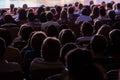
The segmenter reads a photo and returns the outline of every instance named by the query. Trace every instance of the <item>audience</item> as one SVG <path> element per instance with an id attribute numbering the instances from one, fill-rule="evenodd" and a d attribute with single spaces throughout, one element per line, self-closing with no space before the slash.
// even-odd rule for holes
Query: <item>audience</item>
<path id="1" fill-rule="evenodd" d="M 64 4 L 64 6 L 57 5 L 50 7 L 52 6 L 41 5 L 40 7 L 32 8 L 28 7 L 27 3 L 23 4 L 22 8 L 15 8 L 15 4 L 10 4 L 10 9 L 0 9 L 0 46 L 1 50 L 0 59 L 0 73 L 2 72 L 19 71 L 24 73 L 23 76 L 25 80 L 29 80 L 29 79 L 36 80 L 37 77 L 34 79 L 31 72 L 35 71 L 44 70 L 41 72 L 49 72 L 50 74 L 44 77 L 42 73 L 42 77 L 37 79 L 44 80 L 64 80 L 62 79 L 69 80 L 88 80 L 86 79 L 95 80 L 107 80 L 106 77 L 107 77 L 105 73 L 110 69 L 116 69 L 116 67 L 120 67 L 120 61 L 118 60 L 120 56 L 120 29 L 120 3 L 115 3 L 113 0 L 108 3 L 102 1 L 100 5 L 96 5 L 93 0 L 91 0 L 88 6 L 78 2 L 68 4 Z M 56 70 L 60 69 L 59 74 L 56 74 Z M 18 36 L 12 36 L 17 34 L 17 32 Z M 56 75 L 53 74 L 54 70 Z M 53 70 L 50 73 L 49 70 Z M 104 66 L 105 70 L 102 68 Z"/>

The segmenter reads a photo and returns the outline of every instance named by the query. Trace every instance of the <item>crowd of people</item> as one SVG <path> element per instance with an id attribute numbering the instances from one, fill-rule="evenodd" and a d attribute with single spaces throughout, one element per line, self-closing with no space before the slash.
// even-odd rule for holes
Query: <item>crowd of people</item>
<path id="1" fill-rule="evenodd" d="M 10 4 L 10 8 L 6 10 L 7 9 L 0 9 L 0 80 L 7 80 L 13 78 L 10 80 L 89 80 L 87 79 L 94 80 L 116 80 L 114 75 L 108 76 L 110 71 L 114 70 L 119 70 L 120 66 L 120 9 L 120 3 L 116 3 L 113 1 L 107 3 L 104 1 L 99 5 L 94 4 L 91 0 L 89 5 L 85 5 L 76 1 L 74 4 L 66 4 L 63 6 L 56 5 L 52 7 L 46 5 L 42 5 L 36 8 L 29 8 L 27 4 L 24 4 L 23 7 L 17 8 L 16 9 L 15 4 Z M 10 28 L 15 28 L 17 32 L 16 34 L 14 30 L 10 32 Z M 16 35 L 17 36 L 13 36 L 13 34 Z M 36 30 L 36 28 L 40 30 Z"/>

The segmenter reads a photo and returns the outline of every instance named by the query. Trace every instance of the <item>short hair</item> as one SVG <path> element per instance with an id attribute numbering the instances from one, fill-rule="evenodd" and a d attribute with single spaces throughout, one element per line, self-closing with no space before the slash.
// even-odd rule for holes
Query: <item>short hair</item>
<path id="1" fill-rule="evenodd" d="M 93 62 L 93 57 L 91 53 L 90 52 L 90 51 L 79 49 L 81 48 L 76 48 L 72 50 L 71 50 L 66 54 L 65 58 L 66 62 L 66 66 L 70 72 L 75 72 L 73 71 L 77 72 L 77 70 L 81 69 L 79 68 L 85 65 L 92 64 Z"/>
<path id="2" fill-rule="evenodd" d="M 120 45 L 120 30 L 116 29 L 112 29 L 114 30 L 110 31 L 109 35 L 111 42 L 115 45 Z"/>
<path id="3" fill-rule="evenodd" d="M 65 43 L 74 42 L 75 42 L 76 37 L 74 32 L 70 29 L 64 29 L 62 30 L 61 30 L 58 37 L 62 44 L 64 45 Z"/>
<path id="4" fill-rule="evenodd" d="M 58 39 L 54 37 L 47 37 L 43 42 L 41 49 L 41 57 L 47 61 L 53 61 L 53 62 L 59 59 L 60 51 L 60 44 L 61 46 L 59 39 Z"/>
<path id="5" fill-rule="evenodd" d="M 120 9 L 120 3 L 117 3 L 116 6 L 117 9 Z"/>
<path id="6" fill-rule="evenodd" d="M 75 8 L 73 7 L 69 7 L 68 12 L 69 14 L 73 14 L 75 10 Z"/>
<path id="7" fill-rule="evenodd" d="M 82 15 L 86 15 L 89 16 L 89 10 L 87 8 L 83 8 L 82 11 Z"/>
<path id="8" fill-rule="evenodd" d="M 31 38 L 30 44 L 33 50 L 41 50 L 41 47 L 44 40 L 47 36 L 44 32 L 40 31 L 38 31 L 34 33 Z"/>
<path id="9" fill-rule="evenodd" d="M 28 13 L 28 15 L 27 16 L 29 21 L 34 21 L 35 19 L 35 14 L 33 13 Z"/>
<path id="10" fill-rule="evenodd" d="M 112 20 L 115 20 L 115 17 L 116 15 L 114 10 L 110 10 L 108 13 L 108 17 Z"/>
<path id="11" fill-rule="evenodd" d="M 18 37 L 22 38 L 23 40 L 27 41 L 31 33 L 34 31 L 33 28 L 26 24 L 25 24 L 21 25 L 21 26 L 18 32 Z"/>
<path id="12" fill-rule="evenodd" d="M 103 54 L 105 51 L 108 45 L 107 39 L 102 35 L 96 35 L 94 36 L 93 36 L 90 42 L 91 51 L 96 54 L 96 53 L 100 53 L 102 54 L 98 54 L 104 56 L 106 54 Z"/>
<path id="13" fill-rule="evenodd" d="M 4 39 L 6 44 L 6 46 L 8 46 L 12 43 L 12 39 L 10 33 L 7 29 L 1 28 L 0 29 L 0 37 Z"/>
<path id="14" fill-rule="evenodd" d="M 46 16 L 48 21 L 52 20 L 53 18 L 53 14 L 54 13 L 50 12 L 49 13 L 48 12 Z"/>
<path id="15" fill-rule="evenodd" d="M 46 32 L 47 36 L 52 37 L 58 37 L 59 32 L 58 31 L 57 27 L 53 25 L 51 25 L 47 27 Z"/>
<path id="16" fill-rule="evenodd" d="M 110 26 L 106 24 L 105 24 L 101 26 L 96 34 L 98 35 L 102 35 L 106 37 L 108 41 L 109 39 L 109 32 L 112 30 Z"/>
<path id="17" fill-rule="evenodd" d="M 104 7 L 100 7 L 99 10 L 99 15 L 102 16 L 106 16 L 106 11 Z"/>
<path id="18" fill-rule="evenodd" d="M 83 36 L 91 36 L 93 32 L 93 28 L 91 24 L 88 22 L 83 22 L 81 26 L 80 31 L 82 32 Z"/>
<path id="19" fill-rule="evenodd" d="M 63 62 L 64 66 L 66 62 L 65 61 L 65 57 L 68 52 L 73 49 L 77 48 L 77 45 L 73 43 L 67 43 L 64 45 L 63 46 L 60 50 L 60 60 Z"/>

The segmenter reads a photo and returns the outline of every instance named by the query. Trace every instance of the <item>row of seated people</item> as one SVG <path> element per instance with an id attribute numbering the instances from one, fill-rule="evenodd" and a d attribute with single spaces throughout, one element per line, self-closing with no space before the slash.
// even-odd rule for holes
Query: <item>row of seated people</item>
<path id="1" fill-rule="evenodd" d="M 0 10 L 0 23 L 1 27 L 10 27 L 10 24 L 12 27 L 16 26 L 20 27 L 21 25 L 25 23 L 29 24 L 33 26 L 38 26 L 39 28 L 40 24 L 43 29 L 44 29 L 46 25 L 49 26 L 50 24 L 51 23 L 55 25 L 61 24 L 65 24 L 72 23 L 79 24 L 80 22 L 87 21 L 92 21 L 96 22 L 98 20 L 108 20 L 112 21 L 110 23 L 113 21 L 114 22 L 115 20 L 119 20 L 120 10 L 120 3 L 113 4 L 108 2 L 106 7 L 105 4 L 101 4 L 100 6 L 96 6 L 95 4 L 89 5 L 84 5 L 78 2 L 77 2 L 73 5 L 67 5 L 67 4 L 62 7 L 57 5 L 54 7 L 49 7 L 43 6 L 43 5 L 38 8 L 37 11 L 34 11 L 34 9 L 28 8 L 18 8 L 18 9 L 14 11 L 14 6 L 12 3 L 10 6 L 10 10 Z M 14 12 L 14 16 L 13 14 Z"/>
<path id="2" fill-rule="evenodd" d="M 58 23 L 53 20 L 54 18 L 52 13 L 47 11 L 49 13 L 43 13 L 47 18 L 41 20 L 43 20 L 48 19 L 44 22 L 46 23 L 41 24 L 41 31 L 34 31 L 33 29 L 34 25 L 31 24 L 35 21 L 32 21 L 29 23 L 24 22 L 27 23 L 23 25 L 22 26 L 23 22 L 18 28 L 19 31 L 15 34 L 13 30 L 13 34 L 17 35 L 18 32 L 18 36 L 18 37 L 13 40 L 10 35 L 8 29 L 6 30 L 3 26 L 0 30 L 0 36 L 4 39 L 0 39 L 1 41 L 1 64 L 0 69 L 1 73 L 4 72 L 12 72 L 17 71 L 23 73 L 23 76 L 19 75 L 27 79 L 31 79 L 35 80 L 40 79 L 43 80 L 49 76 L 57 73 L 60 73 L 64 68 L 68 70 L 67 75 L 68 77 L 65 76 L 61 77 L 62 75 L 61 73 L 58 78 L 66 78 L 70 78 L 74 80 L 79 79 L 84 79 L 84 78 L 96 80 L 97 79 L 104 80 L 102 74 L 97 74 L 95 65 L 92 64 L 95 63 L 99 64 L 99 68 L 100 67 L 106 68 L 101 70 L 104 74 L 104 78 L 106 78 L 106 72 L 113 68 L 119 68 L 119 60 L 120 54 L 119 56 L 120 50 L 119 51 L 120 45 L 120 38 L 119 40 L 120 34 L 119 27 L 120 25 L 118 21 L 117 24 L 115 19 L 115 25 L 108 25 L 101 21 L 101 18 L 99 21 L 95 21 L 94 26 L 94 27 L 88 22 L 83 22 L 80 26 L 78 23 L 77 29 L 73 30 L 74 25 L 71 27 L 71 24 L 66 23 L 66 21 L 62 19 L 66 16 L 61 17 L 61 19 L 59 23 Z M 76 55 L 72 55 L 73 53 L 69 53 L 69 51 L 66 51 L 67 49 L 63 53 L 62 51 L 65 45 L 70 42 L 73 42 L 75 47 L 80 48 L 75 50 L 74 49 Z M 92 54 L 93 59 L 90 56 L 86 55 L 81 55 L 78 53 Z M 69 7 L 70 11 L 72 8 L 72 14 L 74 11 L 74 7 Z M 39 78 L 37 76 L 36 71 L 40 74 Z M 75 35 L 76 31 L 74 30 L 77 30 L 79 35 Z M 103 7 L 102 7 L 100 11 L 104 12 Z M 58 28 L 59 24 L 65 24 L 63 25 L 59 27 Z M 96 71 L 92 73 L 91 69 L 95 70 Z M 66 11 L 63 11 L 63 14 L 65 13 L 67 17 Z M 94 75 L 94 78 L 92 74 L 96 74 L 96 78 Z M 41 72 L 46 71 L 46 74 L 45 74 Z M 71 54 L 71 57 L 67 56 L 67 54 L 69 55 Z M 70 44 L 68 47 L 69 50 L 69 46 L 71 50 L 71 48 Z M 47 70 L 49 73 L 49 75 L 47 75 Z M 9 77 L 5 77 L 3 78 L 7 78 L 11 79 Z M 87 9 L 83 9 L 84 12 Z M 31 13 L 29 13 L 33 15 L 35 14 Z M 97 78 L 98 75 L 102 75 L 98 77 Z M 88 76 L 89 77 L 84 77 L 84 76 Z M 34 20 L 34 18 L 30 19 Z M 15 79 L 18 80 L 22 78 L 20 78 L 19 79 Z M 72 28 L 72 30 L 70 29 L 69 28 Z M 38 20 L 37 23 L 39 22 Z M 58 59 L 60 58 L 61 60 Z M 73 59 L 68 59 L 71 58 Z M 18 63 L 13 63 L 16 62 Z M 50 67 L 50 72 L 49 70 Z M 86 73 L 89 72 L 91 73 Z M 52 73 L 53 70 L 53 74 Z"/>
<path id="3" fill-rule="evenodd" d="M 120 66 L 119 65 L 119 59 L 120 55 L 118 54 L 120 53 L 119 46 L 120 48 L 119 43 L 120 39 L 119 38 L 120 34 L 119 27 L 119 22 L 117 22 L 113 27 L 109 27 L 111 26 L 104 24 L 100 24 L 103 26 L 97 26 L 99 27 L 96 32 L 97 33 L 93 33 L 93 26 L 88 22 L 83 22 L 83 23 L 80 27 L 80 32 L 81 36 L 77 38 L 76 39 L 75 34 L 68 26 L 67 29 L 63 29 L 67 27 L 58 28 L 61 30 L 59 30 L 54 26 L 52 25 L 47 28 L 47 32 L 39 31 L 35 31 L 28 25 L 22 25 L 18 33 L 19 36 L 12 41 L 10 38 L 11 37 L 9 33 L 10 32 L 5 29 L 1 28 L 0 31 L 0 37 L 2 37 L 5 41 L 4 45 L 3 47 L 1 42 L 1 52 L 3 49 L 2 56 L 3 54 L 1 61 L 5 64 L 4 66 L 1 62 L 1 72 L 12 70 L 13 69 L 9 69 L 7 64 L 12 62 L 16 62 L 20 64 L 15 64 L 19 67 L 17 68 L 16 66 L 17 71 L 23 71 L 24 75 L 23 77 L 27 78 L 25 79 L 33 78 L 33 80 L 36 78 L 37 79 L 41 79 L 33 76 L 37 76 L 31 73 L 32 71 L 34 74 L 34 70 L 39 72 L 44 72 L 42 71 L 38 71 L 42 69 L 42 70 L 46 69 L 45 70 L 47 74 L 46 68 L 53 68 L 51 69 L 57 68 L 59 73 L 61 70 L 59 71 L 60 67 L 62 69 L 67 67 L 63 66 L 66 65 L 65 58 L 66 53 L 67 55 L 66 48 L 65 51 L 66 52 L 62 52 L 63 49 L 62 49 L 66 44 L 70 42 L 74 43 L 74 45 L 83 50 L 86 50 L 93 54 L 93 62 L 94 62 L 100 65 L 104 68 L 105 68 L 104 73 L 110 70 L 110 69 L 117 68 L 117 70 Z M 41 73 L 42 77 L 45 79 L 47 77 L 43 77 L 43 76 L 47 76 L 42 73 Z M 61 63 L 58 58 L 60 57 L 61 55 L 62 61 Z M 18 45 L 16 44 L 21 43 Z M 89 59 L 87 58 L 86 58 L 84 59 Z M 50 60 L 53 59 L 53 61 Z M 85 61 L 83 60 L 82 60 L 80 61 Z M 49 42 L 46 41 L 48 40 Z M 6 44 L 6 49 L 5 47 Z M 55 62 L 54 60 L 55 58 Z"/>

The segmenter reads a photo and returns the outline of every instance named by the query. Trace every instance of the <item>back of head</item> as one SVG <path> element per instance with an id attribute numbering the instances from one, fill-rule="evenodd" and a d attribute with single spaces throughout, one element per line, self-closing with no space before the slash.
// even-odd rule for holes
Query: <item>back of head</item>
<path id="1" fill-rule="evenodd" d="M 92 15 L 96 16 L 95 17 L 96 19 L 99 15 L 99 8 L 96 6 L 94 6 L 92 10 Z"/>
<path id="2" fill-rule="evenodd" d="M 61 24 L 59 27 L 59 32 L 64 29 L 68 29 L 69 28 L 67 24 Z"/>
<path id="3" fill-rule="evenodd" d="M 93 36 L 90 42 L 91 52 L 95 54 L 93 55 L 99 55 L 104 56 L 105 54 L 104 53 L 107 47 L 108 46 L 107 41 L 105 37 L 101 35 L 96 35 L 94 36 Z"/>
<path id="4" fill-rule="evenodd" d="M 106 16 L 106 11 L 104 7 L 100 7 L 99 10 L 99 15 L 102 16 Z"/>
<path id="5" fill-rule="evenodd" d="M 5 23 L 12 23 L 14 20 L 11 15 L 6 13 L 4 17 L 4 19 Z"/>
<path id="6" fill-rule="evenodd" d="M 94 25 L 94 30 L 97 32 L 102 25 L 105 24 L 101 21 L 99 20 L 95 22 Z"/>
<path id="7" fill-rule="evenodd" d="M 55 27 L 57 26 L 51 25 L 47 27 L 46 32 L 47 36 L 52 37 L 58 37 L 58 35 L 59 33 L 57 28 Z"/>
<path id="8" fill-rule="evenodd" d="M 19 15 L 19 17 L 18 15 L 19 20 L 26 20 L 27 18 L 27 11 L 26 13 L 25 9 L 21 8 L 18 10 Z"/>
<path id="9" fill-rule="evenodd" d="M 32 36 L 31 39 L 30 44 L 33 50 L 39 50 L 40 52 L 42 44 L 44 40 L 47 36 L 44 32 L 40 31 L 37 31 L 39 32 L 35 32 Z"/>
<path id="10" fill-rule="evenodd" d="M 79 6 L 80 11 L 83 7 L 83 4 L 81 2 L 79 5 Z"/>
<path id="11" fill-rule="evenodd" d="M 109 32 L 112 30 L 110 26 L 105 24 L 101 26 L 101 29 L 100 27 L 97 33 L 95 34 L 100 35 L 101 35 L 105 36 L 108 41 L 109 39 Z"/>
<path id="12" fill-rule="evenodd" d="M 89 51 L 80 49 L 81 48 L 76 48 L 72 50 L 71 50 L 66 54 L 65 58 L 66 62 L 66 67 L 67 65 L 68 70 L 70 73 L 74 73 L 79 72 L 80 68 L 84 66 L 84 65 L 88 65 L 93 63 L 93 59 L 92 55 Z"/>
<path id="13" fill-rule="evenodd" d="M 75 2 L 74 6 L 75 4 L 75 7 L 78 7 L 79 2 Z"/>
<path id="14" fill-rule="evenodd" d="M 62 10 L 60 16 L 61 20 L 66 19 L 67 19 L 67 13 L 64 9 L 63 12 Z"/>
<path id="15" fill-rule="evenodd" d="M 33 13 L 28 13 L 27 17 L 28 19 L 28 21 L 34 21 L 35 19 L 35 14 Z"/>
<path id="16" fill-rule="evenodd" d="M 116 8 L 119 9 L 120 9 L 120 3 L 117 3 Z"/>
<path id="17" fill-rule="evenodd" d="M 82 11 L 82 15 L 90 16 L 89 15 L 89 10 L 87 8 L 83 8 Z"/>
<path id="18" fill-rule="evenodd" d="M 49 13 L 48 12 L 46 16 L 48 21 L 54 20 L 53 19 L 53 14 L 54 13 L 50 12 Z"/>
<path id="19" fill-rule="evenodd" d="M 23 7 L 21 8 L 26 9 L 28 8 L 28 5 L 27 4 L 23 4 Z"/>
<path id="20" fill-rule="evenodd" d="M 0 29 L 0 37 L 4 39 L 7 47 L 8 46 L 10 45 L 12 41 L 10 33 L 8 30 L 1 28 Z"/>
<path id="21" fill-rule="evenodd" d="M 58 60 L 59 59 L 60 51 L 60 45 L 61 45 L 59 40 L 57 38 L 53 37 L 47 37 L 43 42 L 41 49 L 42 56 L 45 61 L 53 61 L 53 62 Z"/>
<path id="22" fill-rule="evenodd" d="M 108 17 L 112 20 L 115 20 L 115 17 L 116 15 L 114 10 L 110 10 L 108 13 Z"/>
<path id="23" fill-rule="evenodd" d="M 40 22 L 46 22 L 47 21 L 46 14 L 45 12 L 41 12 L 41 15 L 40 13 L 39 18 Z"/>
<path id="24" fill-rule="evenodd" d="M 0 37 L 0 60 L 4 58 L 4 54 L 6 49 L 5 42 L 5 40 L 4 39 Z"/>
<path id="25" fill-rule="evenodd" d="M 58 39 L 59 37 L 59 39 L 64 46 L 65 43 L 74 42 L 75 40 L 75 36 L 74 32 L 70 29 L 63 29 L 59 34 Z"/>
<path id="26" fill-rule="evenodd" d="M 23 24 L 20 28 L 18 33 L 18 37 L 22 38 L 23 40 L 27 41 L 30 35 L 33 31 L 32 27 L 29 26 L 25 24 Z"/>
<path id="27" fill-rule="evenodd" d="M 14 4 L 10 4 L 10 9 L 13 10 L 14 8 Z"/>
<path id="28" fill-rule="evenodd" d="M 69 7 L 68 12 L 69 14 L 73 14 L 75 10 L 75 8 L 73 7 Z"/>
<path id="29" fill-rule="evenodd" d="M 66 62 L 65 61 L 65 57 L 68 52 L 73 49 L 77 48 L 77 45 L 73 43 L 67 43 L 61 48 L 60 53 L 60 60 L 63 62 L 64 66 Z"/>
<path id="30" fill-rule="evenodd" d="M 91 36 L 93 32 L 93 28 L 91 24 L 88 22 L 83 22 L 81 26 L 80 32 L 81 31 L 83 35 L 84 36 Z"/>
<path id="31" fill-rule="evenodd" d="M 91 6 L 92 5 L 94 4 L 94 1 L 92 0 L 89 2 Z"/>
<path id="32" fill-rule="evenodd" d="M 119 29 L 120 31 L 120 21 L 117 21 L 119 22 L 115 22 L 112 26 L 112 29 Z"/>
<path id="33" fill-rule="evenodd" d="M 119 47 L 120 43 L 120 30 L 116 29 L 113 29 L 109 34 L 110 39 L 111 41 L 114 45 L 118 45 Z"/>
<path id="34" fill-rule="evenodd" d="M 107 3 L 107 9 L 112 9 L 112 4 L 111 3 Z"/>
<path id="35" fill-rule="evenodd" d="M 75 80 L 89 80 L 87 79 L 94 80 L 104 80 L 104 75 L 101 70 L 101 69 L 97 67 L 97 66 L 93 64 L 93 59 L 92 55 L 89 51 L 78 49 L 80 48 L 75 48 L 77 49 L 74 49 L 68 52 L 68 54 L 66 56 L 66 63 L 68 70 L 70 79 Z"/>
<path id="36" fill-rule="evenodd" d="M 62 10 L 62 7 L 60 6 L 56 6 L 55 8 L 58 14 L 60 14 L 61 10 Z"/>

